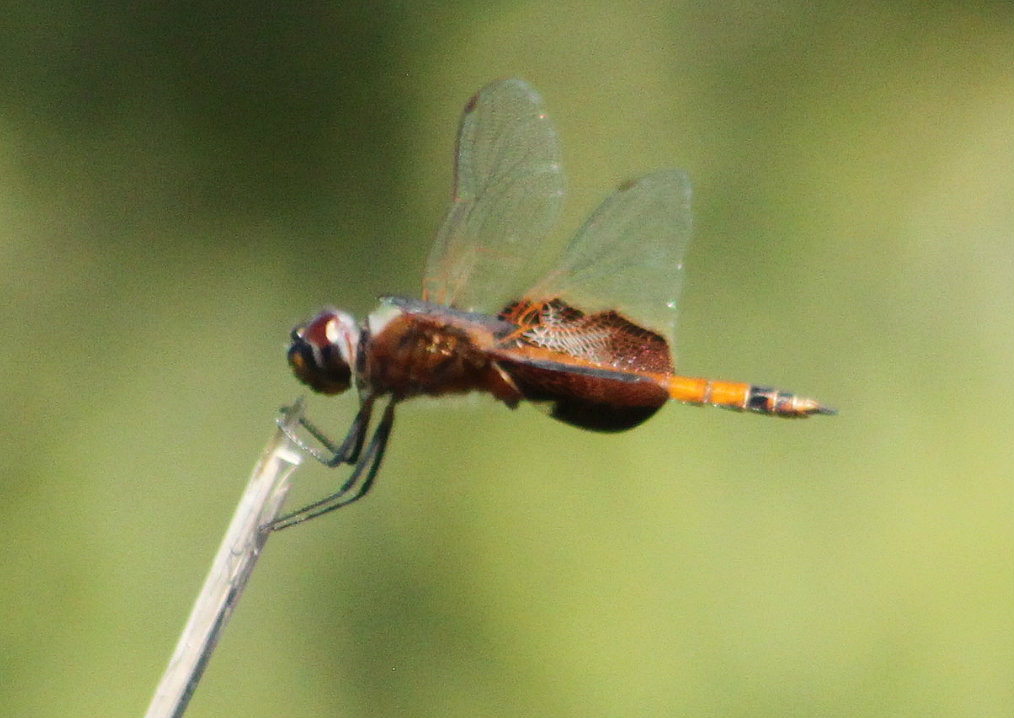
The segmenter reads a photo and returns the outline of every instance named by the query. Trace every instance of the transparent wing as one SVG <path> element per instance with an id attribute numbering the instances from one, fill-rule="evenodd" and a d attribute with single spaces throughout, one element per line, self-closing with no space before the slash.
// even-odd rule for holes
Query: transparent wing
<path id="1" fill-rule="evenodd" d="M 526 296 L 533 300 L 559 298 L 586 313 L 613 309 L 638 325 L 660 333 L 673 347 L 677 304 L 683 276 L 683 258 L 691 236 L 690 181 L 682 170 L 668 168 L 621 185 L 587 220 L 570 243 L 558 267 Z"/>
<path id="2" fill-rule="evenodd" d="M 545 269 L 545 260 L 555 252 L 543 240 L 557 217 L 562 202 L 564 182 L 557 136 L 537 92 L 520 79 L 507 79 L 482 88 L 466 105 L 458 131 L 454 199 L 433 244 L 426 269 L 423 293 L 425 299 L 469 311 L 497 311 L 518 294 L 516 290 L 531 286 Z"/>

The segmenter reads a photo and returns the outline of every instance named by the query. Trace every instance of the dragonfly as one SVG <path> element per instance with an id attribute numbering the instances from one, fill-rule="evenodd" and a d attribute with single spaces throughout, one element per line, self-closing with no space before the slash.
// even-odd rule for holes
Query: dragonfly
<path id="1" fill-rule="evenodd" d="M 350 475 L 335 493 L 273 521 L 272 530 L 291 526 L 358 501 L 372 488 L 391 436 L 397 404 L 414 397 L 485 392 L 512 409 L 524 401 L 541 405 L 553 419 L 584 429 L 615 433 L 641 425 L 670 400 L 782 417 L 803 417 L 836 413 L 814 400 L 764 386 L 676 374 L 672 351 L 684 256 L 691 234 L 690 181 L 681 169 L 663 169 L 623 184 L 591 215 L 568 244 L 547 240 L 565 197 L 559 139 L 538 92 L 521 79 L 504 79 L 484 87 L 466 103 L 457 136 L 453 200 L 437 233 L 426 266 L 421 299 L 382 295 L 379 307 L 360 323 L 342 309 L 326 308 L 292 330 L 287 359 L 296 377 L 316 392 L 335 396 L 355 387 L 360 406 L 342 442 L 334 442 L 303 416 L 298 423 L 319 445 L 312 446 L 291 430 L 290 439 L 327 467 L 352 466 Z M 380 417 L 370 435 L 371 420 L 378 411 Z"/>

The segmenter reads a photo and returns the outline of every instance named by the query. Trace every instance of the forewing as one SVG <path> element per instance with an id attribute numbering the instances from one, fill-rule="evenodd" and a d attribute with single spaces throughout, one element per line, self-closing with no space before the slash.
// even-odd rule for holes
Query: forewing
<path id="1" fill-rule="evenodd" d="M 527 295 L 532 300 L 560 298 L 587 313 L 614 310 L 636 324 L 659 333 L 673 346 L 677 305 L 682 281 L 684 256 L 691 235 L 690 182 L 683 170 L 667 169 L 650 174 L 622 185 L 593 213 L 573 238 L 557 268 Z"/>
<path id="2" fill-rule="evenodd" d="M 518 290 L 532 285 L 545 270 L 545 259 L 554 253 L 543 239 L 555 221 L 562 203 L 564 182 L 557 136 L 537 92 L 520 79 L 508 79 L 491 84 L 479 91 L 465 107 L 458 134 L 453 202 L 434 241 L 426 269 L 423 298 L 467 311 L 496 311 L 518 295 Z"/>

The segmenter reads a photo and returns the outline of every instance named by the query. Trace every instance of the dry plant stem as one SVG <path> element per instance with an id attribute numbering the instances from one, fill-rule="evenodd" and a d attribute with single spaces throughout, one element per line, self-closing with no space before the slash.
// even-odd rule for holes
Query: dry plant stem
<path id="1" fill-rule="evenodd" d="M 278 430 L 266 448 L 243 494 L 172 657 L 146 713 L 147 718 L 158 718 L 182 716 L 208 662 L 222 631 L 238 601 L 270 532 L 260 529 L 278 516 L 288 489 L 288 476 L 301 462 L 301 454 L 292 446 L 282 430 L 283 426 L 295 430 L 304 405 L 301 399 L 286 410 Z"/>

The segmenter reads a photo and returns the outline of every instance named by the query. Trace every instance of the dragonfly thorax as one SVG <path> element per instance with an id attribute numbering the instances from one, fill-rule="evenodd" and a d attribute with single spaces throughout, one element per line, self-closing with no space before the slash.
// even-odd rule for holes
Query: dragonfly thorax
<path id="1" fill-rule="evenodd" d="M 324 309 L 309 321 L 294 328 L 291 333 L 291 343 L 288 352 L 288 360 L 293 372 L 299 380 L 317 392 L 325 394 L 338 394 L 347 390 L 350 386 L 356 361 L 356 354 L 360 341 L 362 330 L 350 314 L 335 309 Z"/>

